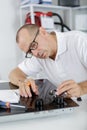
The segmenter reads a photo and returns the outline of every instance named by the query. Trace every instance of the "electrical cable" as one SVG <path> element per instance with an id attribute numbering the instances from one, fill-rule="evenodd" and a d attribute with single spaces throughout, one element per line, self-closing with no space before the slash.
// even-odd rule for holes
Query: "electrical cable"
<path id="1" fill-rule="evenodd" d="M 69 31 L 71 31 L 71 30 L 67 25 L 63 24 L 62 23 L 63 28 L 65 28 Z M 62 24 L 58 22 L 54 22 L 55 25 L 60 25 Z"/>
<path id="2" fill-rule="evenodd" d="M 69 31 L 71 31 L 71 30 L 68 26 L 63 23 L 63 20 L 59 14 L 53 12 L 52 14 L 53 16 L 57 16 L 60 20 L 60 24 L 59 22 L 54 22 L 54 24 L 56 24 L 57 26 L 57 24 L 61 26 L 61 32 L 64 32 L 64 28 L 65 28 Z"/>

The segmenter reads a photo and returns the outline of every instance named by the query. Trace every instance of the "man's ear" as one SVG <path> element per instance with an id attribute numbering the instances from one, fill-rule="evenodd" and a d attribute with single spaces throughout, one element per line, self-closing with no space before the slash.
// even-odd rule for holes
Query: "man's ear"
<path id="1" fill-rule="evenodd" d="M 47 32 L 45 28 L 41 27 L 39 29 L 39 33 L 45 35 L 47 34 Z"/>

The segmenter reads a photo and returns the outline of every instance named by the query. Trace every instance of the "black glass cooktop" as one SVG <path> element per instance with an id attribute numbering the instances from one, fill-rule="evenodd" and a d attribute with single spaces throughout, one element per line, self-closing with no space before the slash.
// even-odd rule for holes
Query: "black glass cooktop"
<path id="1" fill-rule="evenodd" d="M 20 100 L 18 104 L 23 105 L 26 107 L 24 108 L 18 108 L 6 109 L 0 108 L 0 117 L 5 116 L 17 115 L 22 114 L 30 114 L 35 113 L 33 114 L 40 112 L 40 115 L 42 111 L 43 115 L 46 114 L 43 112 L 50 112 L 52 109 L 52 113 L 56 111 L 56 112 L 60 110 L 62 111 L 60 112 L 64 112 L 66 110 L 70 111 L 72 109 L 78 106 L 78 104 L 71 99 L 70 98 L 66 98 L 62 96 L 56 96 L 51 92 L 54 92 L 56 88 L 54 85 L 49 82 L 50 83 L 45 83 L 48 81 L 41 80 L 37 80 L 36 83 L 39 87 L 38 86 L 39 91 L 39 95 L 38 96 L 33 93 L 31 94 L 34 95 L 30 98 L 28 98 L 20 97 Z M 4 82 L 6 83 L 0 83 L 0 89 L 19 89 L 17 88 L 19 87 L 15 86 L 9 82 Z M 34 115 L 32 115 L 33 117 L 34 119 Z"/>

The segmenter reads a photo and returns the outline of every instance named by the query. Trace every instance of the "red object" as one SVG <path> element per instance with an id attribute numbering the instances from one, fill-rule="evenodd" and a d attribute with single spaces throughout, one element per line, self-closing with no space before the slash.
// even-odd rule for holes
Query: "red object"
<path id="1" fill-rule="evenodd" d="M 38 24 L 36 25 L 41 26 L 40 16 L 49 16 L 49 17 L 53 16 L 52 12 L 46 12 L 48 13 L 40 12 L 34 12 L 35 20 L 35 24 Z M 27 24 L 32 24 L 31 19 L 31 14 L 30 11 L 27 15 L 26 13 L 26 17 L 25 22 Z"/>

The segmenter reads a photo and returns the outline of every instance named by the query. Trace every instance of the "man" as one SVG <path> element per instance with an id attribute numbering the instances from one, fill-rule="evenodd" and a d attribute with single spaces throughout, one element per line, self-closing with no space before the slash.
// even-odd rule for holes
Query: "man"
<path id="1" fill-rule="evenodd" d="M 31 91 L 29 86 L 31 86 L 32 91 L 37 94 L 38 94 L 38 87 L 35 83 L 34 79 L 32 78 L 27 79 L 27 76 L 38 75 L 36 74 L 42 71 L 48 80 L 56 86 L 56 94 L 59 95 L 65 92 L 67 93 L 67 96 L 72 97 L 78 97 L 82 95 L 87 93 L 87 49 L 86 51 L 87 45 L 87 36 L 85 33 L 77 31 L 73 31 L 61 33 L 56 31 L 49 33 L 43 28 L 38 26 L 34 24 L 28 25 L 30 24 L 25 24 L 27 25 L 24 25 L 19 29 L 17 33 L 16 40 L 20 49 L 26 53 L 26 58 L 23 62 L 18 65 L 18 67 L 11 71 L 9 75 L 10 81 L 14 84 L 19 86 L 21 96 L 27 97 L 31 97 L 32 96 Z"/>

